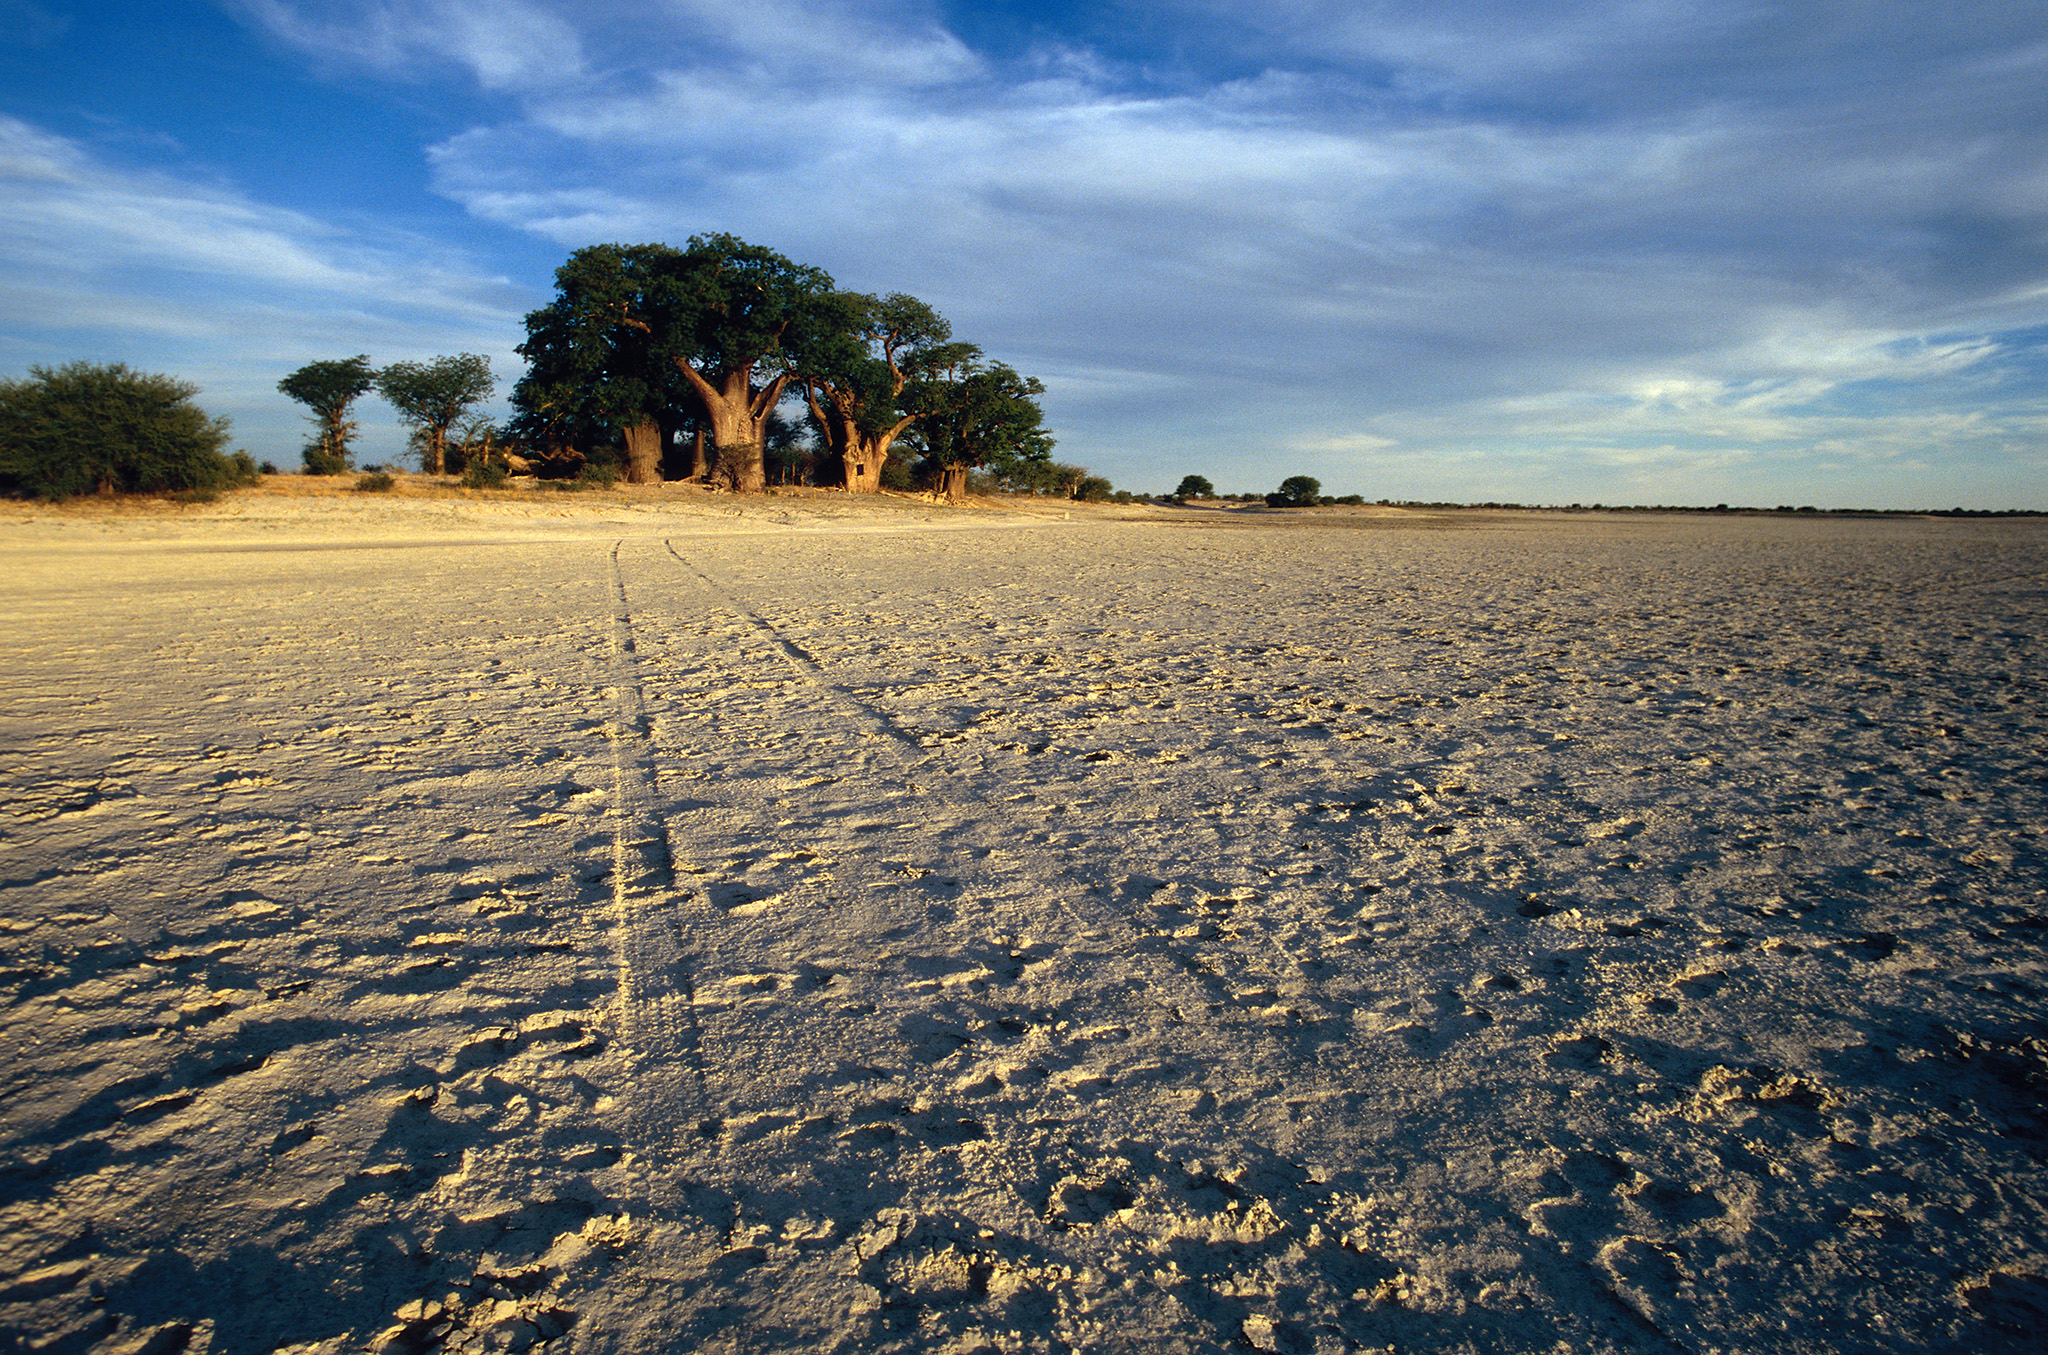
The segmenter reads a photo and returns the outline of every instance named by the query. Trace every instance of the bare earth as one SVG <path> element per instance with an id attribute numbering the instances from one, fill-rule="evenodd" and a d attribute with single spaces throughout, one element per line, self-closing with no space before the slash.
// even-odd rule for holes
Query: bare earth
<path id="1" fill-rule="evenodd" d="M 2048 1323 L 2048 1046 L 2045 1042 L 2048 524 L 2008 522 L 958 510 L 819 495 L 740 502 L 665 493 L 540 497 L 245 496 L 200 509 L 0 511 L 9 618 L 0 642 L 0 1348 L 66 1351 L 1301 1351 L 1612 1352 L 2033 1351 Z"/>

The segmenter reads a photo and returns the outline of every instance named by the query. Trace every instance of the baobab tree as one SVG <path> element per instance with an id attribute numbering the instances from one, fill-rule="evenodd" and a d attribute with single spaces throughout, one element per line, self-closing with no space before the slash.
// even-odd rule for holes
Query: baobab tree
<path id="1" fill-rule="evenodd" d="M 829 454 L 838 460 L 843 485 L 848 491 L 877 492 L 894 441 L 925 411 L 916 396 L 934 394 L 941 388 L 925 379 L 966 361 L 978 351 L 972 345 L 948 343 L 951 327 L 930 305 L 900 293 L 882 297 L 844 292 L 835 294 L 821 307 L 798 374 L 813 419 L 822 431 Z"/>
<path id="2" fill-rule="evenodd" d="M 977 348 L 961 360 L 923 378 L 906 397 L 927 412 L 918 418 L 914 436 L 940 471 L 939 489 L 945 498 L 957 500 L 965 494 L 968 469 L 1006 458 L 1040 461 L 1047 459 L 1054 440 L 1042 426 L 1042 411 L 1035 398 L 1045 389 L 1036 378 L 1025 378 L 1004 363 L 982 365 Z"/>
<path id="3" fill-rule="evenodd" d="M 798 347 L 819 332 L 821 305 L 834 289 L 829 275 L 727 234 L 692 238 L 683 250 L 664 245 L 598 245 L 576 251 L 557 273 L 557 300 L 527 317 L 529 341 L 518 350 L 534 365 L 513 396 L 528 419 L 545 422 L 549 410 L 610 426 L 626 445 L 629 482 L 658 480 L 662 421 L 681 422 L 677 412 L 694 405 L 712 436 L 714 480 L 740 492 L 758 492 L 764 487 L 763 444 L 767 421 L 795 377 Z"/>

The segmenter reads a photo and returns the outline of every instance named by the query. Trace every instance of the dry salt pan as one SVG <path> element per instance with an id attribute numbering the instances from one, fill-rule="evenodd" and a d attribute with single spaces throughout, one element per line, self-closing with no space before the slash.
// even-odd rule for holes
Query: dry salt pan
<path id="1" fill-rule="evenodd" d="M 0 527 L 13 604 L 0 697 L 0 1042 L 0 1325 L 18 1340 L 111 1351 L 878 1349 L 2025 1351 L 2048 1321 L 2042 972 L 2048 530 L 2032 521 L 1077 511 L 1067 519 L 818 496 L 745 502 L 624 493 L 570 504 L 235 499 L 191 516 L 33 515 Z"/>

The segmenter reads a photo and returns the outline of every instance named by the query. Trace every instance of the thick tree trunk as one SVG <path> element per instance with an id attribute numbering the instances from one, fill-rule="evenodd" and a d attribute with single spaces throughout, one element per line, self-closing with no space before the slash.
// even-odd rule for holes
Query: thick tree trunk
<path id="1" fill-rule="evenodd" d="M 965 465 L 948 465 L 942 468 L 942 476 L 940 489 L 941 497 L 950 502 L 958 502 L 966 498 L 968 469 Z"/>
<path id="2" fill-rule="evenodd" d="M 705 431 L 700 424 L 694 432 L 693 464 L 690 479 L 699 483 L 706 482 L 710 472 Z"/>
<path id="3" fill-rule="evenodd" d="M 711 477 L 714 483 L 741 493 L 761 493 L 766 487 L 763 451 L 765 424 L 787 385 L 788 377 L 780 374 L 757 391 L 751 386 L 752 368 L 717 373 L 721 383 L 717 386 L 687 363 L 677 358 L 678 369 L 703 402 L 716 457 Z"/>
<path id="4" fill-rule="evenodd" d="M 661 438 L 659 424 L 652 420 L 647 420 L 623 429 L 626 454 L 625 482 L 633 484 L 660 483 Z"/>
<path id="5" fill-rule="evenodd" d="M 426 468 L 428 473 L 438 476 L 446 473 L 446 448 L 447 442 L 444 430 L 430 427 L 427 431 L 428 443 L 427 456 L 428 464 Z"/>
<path id="6" fill-rule="evenodd" d="M 842 453 L 843 481 L 845 489 L 851 493 L 879 493 L 881 486 L 880 476 L 883 459 L 876 456 L 871 450 L 855 446 Z"/>
<path id="7" fill-rule="evenodd" d="M 766 489 L 766 481 L 763 446 L 759 441 L 750 444 L 720 445 L 716 448 L 716 461 L 711 480 L 715 485 L 740 493 L 760 493 Z"/>

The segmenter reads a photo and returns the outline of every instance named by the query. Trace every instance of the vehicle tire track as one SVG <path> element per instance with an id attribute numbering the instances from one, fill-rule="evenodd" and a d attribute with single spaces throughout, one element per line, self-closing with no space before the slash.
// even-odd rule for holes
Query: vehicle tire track
<path id="1" fill-rule="evenodd" d="M 917 737 L 889 715 L 834 680 L 804 648 L 781 634 L 766 617 L 678 551 L 672 539 L 664 542 L 669 554 L 706 589 L 768 642 L 806 685 L 819 692 L 855 726 L 898 750 L 893 759 L 904 782 L 921 796 L 936 802 L 959 822 L 987 821 L 1001 812 L 998 806 L 975 794 L 935 760 Z M 1149 1000 L 1158 1008 L 1163 1025 L 1178 1026 L 1212 1005 L 1211 996 L 1200 987 L 1189 960 L 1177 954 L 1167 954 L 1172 965 L 1151 964 L 1157 984 L 1147 989 Z M 1054 890 L 1044 895 L 1081 933 L 1108 922 L 1121 930 L 1129 953 L 1156 957 L 1162 953 L 1136 930 L 1129 917 L 1113 911 L 1091 922 L 1079 914 Z M 1116 881 L 1106 875 L 1094 883 L 1088 892 L 1106 897 L 1115 891 Z M 948 869 L 965 880 L 981 872 L 961 862 Z M 1012 822 L 1012 832 L 1022 832 L 1022 825 Z M 953 785 L 945 787 L 936 784 L 941 777 Z"/>
<path id="2" fill-rule="evenodd" d="M 654 1123 L 681 1123 L 701 1110 L 707 1100 L 702 1035 L 694 1016 L 694 970 L 682 940 L 683 929 L 711 925 L 707 902 L 694 890 L 676 888 L 676 862 L 659 795 L 657 762 L 634 634 L 631 605 L 620 563 L 621 541 L 611 549 L 609 565 L 613 613 L 608 668 L 613 716 L 609 730 L 614 772 L 612 889 L 620 1008 L 619 1039 L 636 1066 L 635 1118 Z"/>

